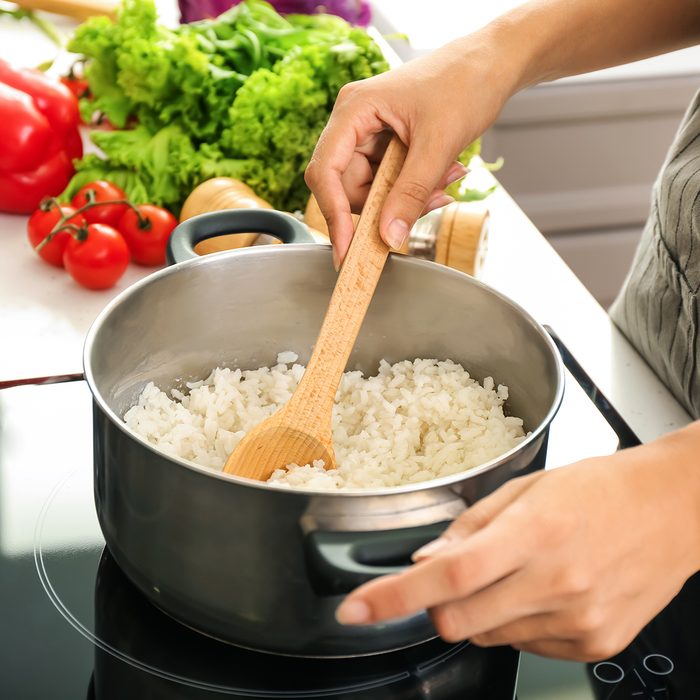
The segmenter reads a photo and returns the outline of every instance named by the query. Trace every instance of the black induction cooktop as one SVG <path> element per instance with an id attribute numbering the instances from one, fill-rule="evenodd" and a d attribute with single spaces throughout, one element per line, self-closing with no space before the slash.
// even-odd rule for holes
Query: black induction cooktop
<path id="1" fill-rule="evenodd" d="M 92 502 L 91 406 L 89 390 L 83 381 L 42 386 L 24 386 L 0 391 L 0 694 L 1 700 L 146 700 L 211 699 L 224 696 L 244 698 L 341 698 L 345 700 L 483 698 L 487 700 L 514 699 L 516 692 L 519 654 L 510 648 L 481 649 L 467 643 L 449 646 L 438 639 L 403 651 L 369 657 L 327 660 L 275 657 L 229 646 L 184 627 L 151 605 L 126 579 L 104 546 Z M 695 632 L 700 619 L 700 579 L 696 576 L 623 654 L 588 667 L 591 698 L 688 699 L 700 697 L 700 640 Z M 590 382 L 577 374 L 585 393 L 569 374 L 565 402 L 549 436 L 551 466 L 592 454 L 602 454 L 633 442 L 634 436 Z M 589 436 L 582 454 L 580 440 L 573 442 L 583 419 Z M 589 400 L 612 417 L 615 433 Z"/>
<path id="2" fill-rule="evenodd" d="M 5 700 L 126 700 L 197 700 L 225 696 L 243 698 L 339 698 L 351 700 L 477 697 L 513 700 L 518 668 L 518 653 L 509 647 L 486 650 L 464 643 L 450 646 L 439 639 L 397 652 L 375 656 L 327 660 L 280 657 L 237 648 L 188 629 L 151 605 L 122 573 L 104 546 L 93 506 L 90 395 L 84 382 L 38 386 L 26 386 L 0 391 L 0 609 L 2 616 L 0 663 L 0 699 Z M 41 439 L 37 439 L 34 426 L 41 426 Z"/>

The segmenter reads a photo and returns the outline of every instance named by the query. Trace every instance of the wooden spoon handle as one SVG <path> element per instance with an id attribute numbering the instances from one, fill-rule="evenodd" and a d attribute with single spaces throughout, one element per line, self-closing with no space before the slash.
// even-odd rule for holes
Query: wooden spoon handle
<path id="1" fill-rule="evenodd" d="M 117 2 L 110 0 L 103 2 L 99 0 L 16 0 L 16 4 L 24 9 L 45 11 L 74 18 L 78 20 L 83 21 L 92 16 L 106 15 L 112 19 L 116 19 L 116 10 Z"/>
<path id="2" fill-rule="evenodd" d="M 355 233 L 338 277 L 325 318 L 304 376 L 288 405 L 288 416 L 295 415 L 298 427 L 308 426 L 317 433 L 320 426 L 330 437 L 330 421 L 335 394 L 387 258 L 390 249 L 379 236 L 380 215 L 386 198 L 400 172 L 406 157 L 406 148 L 396 135 L 391 140 L 376 174 L 356 228 Z"/>

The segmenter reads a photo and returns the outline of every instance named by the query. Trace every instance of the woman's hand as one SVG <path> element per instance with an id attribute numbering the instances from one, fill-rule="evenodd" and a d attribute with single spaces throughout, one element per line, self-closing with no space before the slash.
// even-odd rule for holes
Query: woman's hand
<path id="1" fill-rule="evenodd" d="M 380 233 L 389 246 L 399 249 L 419 215 L 452 201 L 444 192 L 445 186 L 465 175 L 466 169 L 456 161 L 459 154 L 493 122 L 517 82 L 508 73 L 518 62 L 506 60 L 502 48 L 498 54 L 486 39 L 476 34 L 379 76 L 345 86 L 340 92 L 330 119 L 317 145 L 306 172 L 306 179 L 328 223 L 337 268 L 343 260 L 353 234 L 351 211 L 360 212 L 390 136 L 389 128 L 409 147 L 405 165 L 385 204 L 380 223 Z"/>
<path id="2" fill-rule="evenodd" d="M 349 595 L 338 610 L 338 619 L 345 624 L 373 623 L 428 609 L 439 633 L 448 642 L 468 639 L 480 646 L 508 644 L 541 655 L 584 661 L 606 659 L 625 648 L 649 620 L 669 602 L 700 564 L 700 422 L 645 446 L 512 480 L 457 519 L 441 538 L 415 553 L 416 564 L 406 571 L 368 583 Z"/>
<path id="3" fill-rule="evenodd" d="M 333 244 L 336 267 L 341 263 L 353 234 L 350 210 L 360 211 L 376 168 L 388 140 L 386 129 L 392 129 L 408 147 L 408 157 L 400 177 L 387 200 L 380 222 L 380 233 L 389 246 L 399 247 L 420 214 L 449 202 L 443 193 L 447 183 L 465 174 L 455 161 L 459 153 L 489 127 L 508 98 L 519 89 L 542 81 L 616 65 L 696 43 L 700 34 L 700 4 L 694 0 L 655 0 L 646 4 L 644 12 L 638 12 L 638 0 L 603 2 L 596 0 L 533 0 L 511 10 L 477 32 L 385 74 L 343 87 L 307 170 L 306 179 L 328 223 Z"/>

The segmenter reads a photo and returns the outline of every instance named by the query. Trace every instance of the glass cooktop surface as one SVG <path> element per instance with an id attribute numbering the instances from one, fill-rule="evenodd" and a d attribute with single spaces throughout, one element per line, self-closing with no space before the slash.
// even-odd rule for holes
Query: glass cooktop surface
<path id="1" fill-rule="evenodd" d="M 85 382 L 27 386 L 0 391 L 0 608 L 3 620 L 2 651 L 0 655 L 0 697 L 10 700 L 122 700 L 127 697 L 151 700 L 206 699 L 223 696 L 249 698 L 341 698 L 347 700 L 479 697 L 513 700 L 518 669 L 518 653 L 508 647 L 484 650 L 466 643 L 451 646 L 438 640 L 393 653 L 348 659 L 293 659 L 248 651 L 211 639 L 179 624 L 149 603 L 123 574 L 105 548 L 93 505 L 92 478 L 91 400 Z"/>

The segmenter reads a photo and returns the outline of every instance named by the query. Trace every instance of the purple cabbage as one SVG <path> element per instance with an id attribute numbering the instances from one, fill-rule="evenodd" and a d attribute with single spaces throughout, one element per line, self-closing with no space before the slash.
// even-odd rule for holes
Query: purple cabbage
<path id="1" fill-rule="evenodd" d="M 270 4 L 281 14 L 310 14 L 327 13 L 337 15 L 354 25 L 368 26 L 371 16 L 371 12 L 368 0 L 326 0 L 321 2 L 312 0 L 270 0 Z M 182 23 L 187 23 L 217 16 L 242 0 L 179 0 L 179 5 Z"/>

